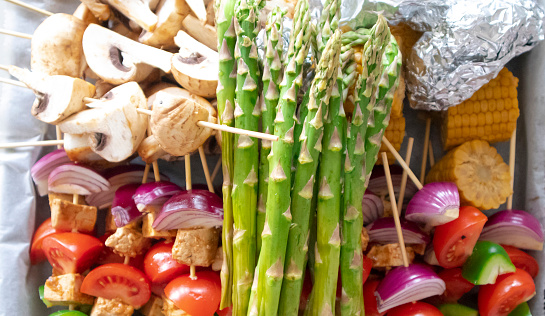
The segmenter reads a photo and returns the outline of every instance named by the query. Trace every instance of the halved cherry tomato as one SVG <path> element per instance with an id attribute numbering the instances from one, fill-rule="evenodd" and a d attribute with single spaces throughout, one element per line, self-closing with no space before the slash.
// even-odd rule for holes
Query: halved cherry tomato
<path id="1" fill-rule="evenodd" d="M 433 245 L 437 259 L 440 265 L 445 268 L 453 268 L 462 266 L 471 253 L 488 218 L 475 207 L 465 206 L 460 208 L 458 218 L 448 223 L 437 226 L 435 232 L 433 240 Z"/>
<path id="2" fill-rule="evenodd" d="M 539 265 L 535 258 L 523 251 L 516 248 L 512 246 L 502 245 L 502 246 L 506 251 L 508 255 L 515 267 L 523 270 L 527 272 L 534 278 L 536 277 L 539 272 Z"/>
<path id="3" fill-rule="evenodd" d="M 422 302 L 414 302 L 410 303 L 395 307 L 387 312 L 387 316 L 443 316 L 439 309 L 430 304 Z"/>
<path id="4" fill-rule="evenodd" d="M 184 264 L 177 262 L 172 256 L 173 243 L 167 243 L 163 241 L 156 244 L 152 247 L 149 250 L 146 254 L 144 260 L 144 271 L 152 283 L 167 283 L 179 276 L 189 273 L 190 267 Z"/>
<path id="5" fill-rule="evenodd" d="M 380 282 L 379 280 L 368 280 L 364 283 L 363 288 L 364 307 L 366 316 L 382 316 L 386 314 L 386 312 L 379 313 L 377 307 L 377 300 L 375 294 L 376 289 Z"/>
<path id="6" fill-rule="evenodd" d="M 150 283 L 145 274 L 139 270 L 131 266 L 117 263 L 112 263 L 100 266 L 91 271 L 83 280 L 80 290 L 83 293 L 94 296 L 109 299 L 119 299 L 123 302 L 132 306 L 138 308 L 147 303 L 151 296 Z"/>
<path id="7" fill-rule="evenodd" d="M 33 236 L 31 244 L 30 252 L 30 256 L 31 264 L 37 264 L 47 259 L 45 254 L 42 248 L 42 243 L 44 238 L 51 235 L 55 233 L 62 232 L 61 230 L 57 230 L 53 228 L 51 222 L 51 218 L 48 218 L 37 228 Z"/>
<path id="8" fill-rule="evenodd" d="M 471 290 L 475 285 L 462 277 L 462 272 L 461 268 L 454 268 L 452 269 L 446 269 L 437 274 L 445 282 L 446 286 L 446 290 L 440 297 L 442 303 L 455 303 L 465 294 Z"/>
<path id="9" fill-rule="evenodd" d="M 535 285 L 533 280 L 529 273 L 521 269 L 517 269 L 514 273 L 505 274 L 498 276 L 495 283 L 481 286 L 479 291 L 478 300 L 479 314 L 482 316 L 506 316 L 520 304 L 527 301 L 535 295 Z"/>
<path id="10" fill-rule="evenodd" d="M 117 254 L 113 252 L 113 248 L 104 246 L 97 259 L 95 265 L 97 266 L 110 263 L 124 263 L 124 257 Z M 131 257 L 128 264 L 140 270 L 143 270 L 144 264 L 144 254 L 140 254 L 134 257 Z M 103 244 L 111 234 L 109 232 L 98 238 Z"/>
<path id="11" fill-rule="evenodd" d="M 363 265 L 363 269 L 362 280 L 364 284 L 367 280 L 371 272 L 372 268 L 373 261 L 369 258 L 367 256 L 363 255 L 362 259 Z"/>
<path id="12" fill-rule="evenodd" d="M 213 316 L 219 306 L 221 298 L 221 283 L 219 275 L 212 271 L 200 271 L 196 273 L 197 279 L 192 280 L 189 275 L 184 275 L 176 278 L 167 285 L 164 291 L 166 296 L 173 301 L 176 306 L 191 315 Z"/>
<path id="13" fill-rule="evenodd" d="M 103 245 L 97 238 L 85 234 L 66 232 L 64 233 L 57 233 L 44 238 L 42 247 L 47 258 L 51 265 L 62 274 L 75 273 L 81 273 L 90 268 L 97 258 L 102 249 Z"/>

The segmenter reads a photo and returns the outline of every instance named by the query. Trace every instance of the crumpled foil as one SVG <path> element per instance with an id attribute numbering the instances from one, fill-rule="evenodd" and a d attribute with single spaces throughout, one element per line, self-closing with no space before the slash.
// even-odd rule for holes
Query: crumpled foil
<path id="1" fill-rule="evenodd" d="M 444 110 L 469 98 L 481 87 L 495 77 L 504 66 L 514 57 L 528 51 L 545 37 L 543 25 L 545 13 L 542 7 L 533 0 L 431 0 L 427 1 L 401 0 L 357 0 L 355 1 L 343 1 L 342 8 L 343 20 L 346 25 L 352 27 L 373 25 L 378 12 L 382 13 L 392 24 L 405 23 L 413 29 L 424 33 L 414 46 L 410 56 L 405 56 L 407 75 L 406 81 L 409 100 L 412 108 L 424 110 Z"/>

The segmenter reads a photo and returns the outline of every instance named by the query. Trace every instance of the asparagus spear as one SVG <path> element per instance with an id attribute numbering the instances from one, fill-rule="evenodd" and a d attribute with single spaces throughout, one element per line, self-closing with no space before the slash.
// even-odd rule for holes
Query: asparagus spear
<path id="1" fill-rule="evenodd" d="M 257 140 L 245 135 L 235 135 L 233 186 L 232 193 L 234 221 L 233 252 L 233 282 L 235 289 L 233 300 L 233 313 L 238 316 L 247 314 L 250 295 L 250 289 L 254 273 L 256 257 L 256 234 L 258 167 L 258 147 Z M 256 36 L 259 31 L 257 26 L 259 11 L 262 6 L 262 0 L 237 0 L 235 7 L 235 29 L 237 40 L 234 52 L 237 64 L 236 88 L 236 97 L 234 114 L 235 120 L 235 127 L 254 131 L 258 131 L 259 118 L 261 110 L 258 101 L 261 79 L 258 62 Z"/>
<path id="2" fill-rule="evenodd" d="M 292 147 L 294 142 L 293 137 L 295 122 L 294 118 L 297 105 L 297 97 L 298 91 L 302 84 L 302 65 L 310 47 L 310 17 L 307 0 L 298 1 L 295 13 L 293 29 L 288 50 L 288 61 L 284 71 L 283 79 L 280 85 L 281 89 L 280 97 L 274 122 L 274 134 L 280 137 L 279 141 L 272 144 L 272 149 L 268 159 L 270 172 L 265 224 L 262 234 L 262 246 L 257 270 L 259 274 L 255 281 L 254 286 L 257 292 L 257 299 L 252 301 L 251 315 L 276 315 L 277 313 L 284 268 L 284 258 L 291 219 L 290 203 Z"/>
<path id="3" fill-rule="evenodd" d="M 266 48 L 263 78 L 262 117 L 262 128 L 264 132 L 270 134 L 274 133 L 274 118 L 276 114 L 276 108 L 280 93 L 278 83 L 282 68 L 282 58 L 283 42 L 281 37 L 282 31 L 282 22 L 285 12 L 276 6 L 270 13 L 266 29 Z M 261 247 L 261 233 L 263 229 L 265 220 L 265 207 L 267 199 L 268 186 L 269 166 L 268 156 L 271 149 L 271 142 L 263 139 L 260 156 L 259 177 L 259 191 L 257 221 L 257 254 L 259 254 Z"/>
<path id="4" fill-rule="evenodd" d="M 377 22 L 371 30 L 371 36 L 365 44 L 363 52 L 364 73 L 359 76 L 355 93 L 355 108 L 352 120 L 350 124 L 347 140 L 347 154 L 344 167 L 345 174 L 344 201 L 342 228 L 343 241 L 341 245 L 341 276 L 342 282 L 341 315 L 356 315 L 364 312 L 362 286 L 362 252 L 360 235 L 363 227 L 362 206 L 362 201 L 366 185 L 362 176 L 365 171 L 365 143 L 370 112 L 374 110 L 376 103 L 375 97 L 378 87 L 378 81 L 383 72 L 382 59 L 386 45 L 389 41 L 390 35 L 386 20 L 380 15 Z"/>
<path id="5" fill-rule="evenodd" d="M 233 111 L 235 94 L 236 80 L 233 74 L 237 73 L 234 55 L 234 50 L 236 39 L 234 28 L 234 10 L 235 0 L 216 0 L 215 5 L 217 32 L 218 36 L 219 68 L 217 94 L 217 105 L 221 124 L 230 126 L 234 126 Z M 233 208 L 231 196 L 233 168 L 233 142 L 234 136 L 232 133 L 222 132 L 222 163 L 223 183 L 222 187 L 224 216 L 223 231 L 222 235 L 223 263 L 221 273 L 222 293 L 220 306 L 222 309 L 232 304 L 233 250 Z"/>

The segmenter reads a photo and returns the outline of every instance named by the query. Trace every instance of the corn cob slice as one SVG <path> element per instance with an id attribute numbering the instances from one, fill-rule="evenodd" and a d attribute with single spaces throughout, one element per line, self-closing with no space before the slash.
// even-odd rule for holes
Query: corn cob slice
<path id="1" fill-rule="evenodd" d="M 500 71 L 498 76 L 480 89 L 469 99 L 454 107 L 450 107 L 443 115 L 442 129 L 443 145 L 445 149 L 449 149 L 453 147 L 474 139 L 481 139 L 491 143 L 503 141 L 508 141 L 516 127 L 516 122 L 519 115 L 519 110 L 517 96 L 518 79 L 506 68 Z"/>
<path id="2" fill-rule="evenodd" d="M 502 203 L 506 202 L 508 196 L 512 194 L 511 184 L 510 186 L 511 177 L 508 166 L 497 152 L 495 148 L 490 146 L 487 142 L 480 140 L 475 140 L 465 143 L 449 152 L 437 163 L 431 169 L 426 178 L 426 182 L 454 182 L 458 187 L 460 195 L 461 204 L 473 206 L 483 210 L 498 208 Z"/>

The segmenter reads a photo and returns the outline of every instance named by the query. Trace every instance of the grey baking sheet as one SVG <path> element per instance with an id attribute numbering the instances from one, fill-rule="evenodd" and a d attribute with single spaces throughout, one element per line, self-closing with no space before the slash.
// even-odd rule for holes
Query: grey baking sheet
<path id="1" fill-rule="evenodd" d="M 52 311 L 46 309 L 38 298 L 37 289 L 51 273 L 48 263 L 30 267 L 28 257 L 29 243 L 35 227 L 49 216 L 47 199 L 37 197 L 28 170 L 38 158 L 53 148 L 21 148 L 12 150 L 0 150 L 0 316 L 23 315 L 35 316 L 47 315 Z M 541 44 L 530 52 L 511 62 L 509 67 L 519 79 L 519 98 L 521 113 L 518 123 L 514 208 L 529 210 L 544 223 L 545 196 L 545 112 L 545 46 Z M 0 83 L 0 143 L 54 138 L 54 129 L 34 119 L 29 113 L 34 97 L 30 90 Z M 45 17 L 0 0 L 0 28 L 31 33 Z M 10 64 L 29 68 L 30 56 L 30 40 L 0 35 L 0 64 Z M 404 111 L 407 119 L 407 136 L 415 137 L 415 147 L 413 151 L 412 168 L 419 175 L 425 123 L 418 118 L 417 113 L 406 106 Z M 51 1 L 24 1 L 28 3 L 55 12 L 72 12 L 80 2 L 75 0 Z M 543 269 L 536 280 L 537 294 L 531 302 L 533 315 L 543 315 L 545 279 Z M 159 168 L 181 185 L 184 181 L 183 163 L 163 163 Z M 442 155 L 438 123 L 433 123 L 431 138 L 434 144 L 434 151 L 437 159 Z M 192 157 L 192 174 L 195 183 L 204 183 L 202 168 L 197 156 Z M 508 156 L 508 143 L 495 145 L 506 160 Z M 544 267 L 545 257 L 543 252 L 533 252 L 534 256 L 539 260 L 540 266 Z M 214 168 L 217 157 L 209 157 L 209 167 Z M 1 77 L 9 77 L 4 73 L 0 73 Z M 405 153 L 405 144 L 400 152 Z"/>

